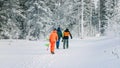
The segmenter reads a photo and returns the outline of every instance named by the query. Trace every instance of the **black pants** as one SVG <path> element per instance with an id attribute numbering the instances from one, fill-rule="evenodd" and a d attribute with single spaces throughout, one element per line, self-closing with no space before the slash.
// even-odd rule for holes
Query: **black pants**
<path id="1" fill-rule="evenodd" d="M 63 39 L 63 49 L 70 47 L 69 46 L 69 40 L 67 39 Z"/>

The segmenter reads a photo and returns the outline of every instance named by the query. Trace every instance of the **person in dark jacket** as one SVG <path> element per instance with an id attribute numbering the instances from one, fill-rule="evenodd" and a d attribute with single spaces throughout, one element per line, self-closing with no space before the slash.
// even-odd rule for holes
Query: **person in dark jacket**
<path id="1" fill-rule="evenodd" d="M 58 27 L 57 31 L 58 37 L 58 41 L 56 43 L 56 48 L 59 49 L 60 41 L 62 37 L 62 32 L 60 27 Z"/>
<path id="2" fill-rule="evenodd" d="M 63 49 L 70 47 L 69 46 L 69 36 L 70 36 L 72 40 L 72 36 L 69 30 L 70 29 L 65 28 L 67 29 L 63 32 Z"/>

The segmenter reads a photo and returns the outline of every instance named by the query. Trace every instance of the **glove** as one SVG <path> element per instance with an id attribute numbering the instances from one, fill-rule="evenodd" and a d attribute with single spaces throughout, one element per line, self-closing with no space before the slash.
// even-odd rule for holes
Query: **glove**
<path id="1" fill-rule="evenodd" d="M 63 43 L 63 38 L 62 41 Z"/>

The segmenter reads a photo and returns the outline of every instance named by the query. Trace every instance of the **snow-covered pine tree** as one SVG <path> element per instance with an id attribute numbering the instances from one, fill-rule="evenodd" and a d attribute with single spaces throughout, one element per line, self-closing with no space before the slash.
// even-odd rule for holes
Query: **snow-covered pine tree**
<path id="1" fill-rule="evenodd" d="M 120 34 L 120 29 L 119 31 L 120 27 L 120 17 L 119 19 L 120 15 L 120 1 L 118 0 L 114 0 L 109 2 L 109 8 L 111 4 L 111 8 L 107 9 L 109 10 L 108 13 L 108 17 L 107 15 L 108 21 L 108 25 L 106 30 L 106 34 L 110 36 L 118 36 L 119 38 Z"/>
<path id="2" fill-rule="evenodd" d="M 14 38 L 16 37 L 12 37 L 16 35 L 17 34 L 13 34 L 13 36 L 11 37 L 11 35 L 10 35 L 12 31 L 15 31 L 15 33 L 18 33 L 16 38 L 19 38 L 20 38 L 20 35 L 23 36 L 25 35 L 22 35 L 26 32 L 22 32 L 25 30 L 20 28 L 24 27 L 22 28 L 26 27 L 22 24 L 26 24 L 24 22 L 25 18 L 24 14 L 21 13 L 23 13 L 23 9 L 21 9 L 19 0 L 5 0 L 0 2 L 2 3 L 1 8 L 0 14 L 2 19 L 1 23 L 2 27 L 1 26 L 2 32 L 2 37 L 5 38 L 6 37 L 7 38 Z M 14 27 L 9 26 L 12 25 L 13 23 Z M 20 33 L 21 33 L 23 34 L 21 35 Z M 19 37 L 17 36 L 19 35 Z M 16 28 L 18 29 L 15 29 Z"/>
<path id="3" fill-rule="evenodd" d="M 117 23 L 118 25 L 119 18 L 117 18 L 120 16 L 115 14 L 119 14 L 118 7 L 112 8 L 112 5 L 119 5 L 118 2 L 119 4 L 118 0 L 99 0 L 99 3 L 96 3 L 98 7 L 96 9 L 96 5 L 93 2 L 97 0 L 83 0 L 84 6 L 83 4 L 83 9 L 82 6 L 82 0 L 0 0 L 0 39 L 3 38 L 13 38 L 26 39 L 26 38 L 30 39 L 35 39 L 46 38 L 49 34 L 52 29 L 58 27 L 59 24 L 62 28 L 63 31 L 65 28 L 69 28 L 73 36 L 79 37 L 83 35 L 82 34 L 83 32 L 84 36 L 95 36 L 97 32 L 98 34 L 100 31 L 103 35 L 105 30 L 109 22 L 109 26 L 111 25 L 110 23 L 111 20 Z M 83 14 L 81 10 L 85 10 L 83 12 Z M 85 22 L 82 24 L 83 20 Z M 83 27 L 84 29 L 81 28 Z M 113 20 L 114 19 L 116 20 Z"/>

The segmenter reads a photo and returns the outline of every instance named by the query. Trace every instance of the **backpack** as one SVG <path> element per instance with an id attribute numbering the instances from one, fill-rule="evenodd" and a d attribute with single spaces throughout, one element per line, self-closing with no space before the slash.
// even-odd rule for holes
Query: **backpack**
<path id="1" fill-rule="evenodd" d="M 64 36 L 69 36 L 71 34 L 68 32 L 64 32 Z"/>

